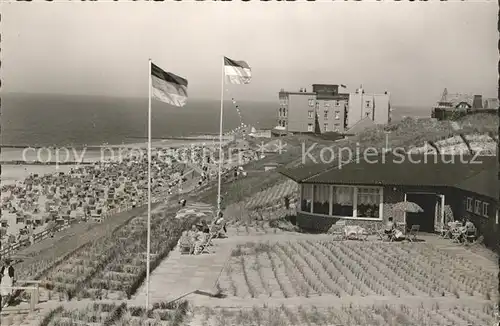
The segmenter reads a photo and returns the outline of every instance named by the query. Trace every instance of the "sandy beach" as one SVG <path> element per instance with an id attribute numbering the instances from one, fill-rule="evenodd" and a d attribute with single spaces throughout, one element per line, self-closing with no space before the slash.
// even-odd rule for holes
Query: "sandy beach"
<path id="1" fill-rule="evenodd" d="M 50 162 L 81 162 L 86 163 L 104 161 L 111 159 L 118 159 L 125 155 L 125 149 L 144 150 L 144 155 L 146 155 L 147 143 L 143 142 L 137 142 L 139 143 L 111 145 L 102 145 L 100 150 L 93 148 L 94 149 L 58 148 L 28 148 L 22 149 L 4 148 L 0 154 L 0 161 L 24 161 L 28 163 L 35 161 Z M 66 173 L 79 165 L 37 165 L 31 164 L 13 165 L 5 164 L 2 166 L 1 179 L 1 185 L 11 184 L 25 179 L 31 174 L 35 174 L 42 175 L 62 172 Z M 153 141 L 152 148 L 160 149 L 197 146 L 214 147 L 218 147 L 218 140 L 194 139 L 186 140 L 171 140 Z M 226 140 L 223 144 L 227 143 Z"/>

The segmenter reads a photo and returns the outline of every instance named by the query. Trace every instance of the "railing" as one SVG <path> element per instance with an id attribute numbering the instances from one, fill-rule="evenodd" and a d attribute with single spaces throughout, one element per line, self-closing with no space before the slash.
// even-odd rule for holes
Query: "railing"
<path id="1" fill-rule="evenodd" d="M 32 284 L 34 285 L 32 286 L 21 286 L 5 287 L 1 287 L 2 290 L 5 289 L 17 291 L 29 291 L 30 293 L 30 306 L 29 310 L 32 312 L 35 310 L 36 306 L 39 302 L 39 286 L 41 282 L 42 281 L 19 281 L 19 283 Z"/>
<path id="2" fill-rule="evenodd" d="M 0 256 L 4 256 L 9 254 L 16 250 L 26 247 L 30 245 L 41 241 L 45 239 L 50 235 L 54 233 L 58 232 L 65 228 L 71 224 L 77 222 L 77 219 L 70 222 L 67 220 L 70 223 L 61 224 L 57 225 L 52 228 L 45 230 L 35 234 L 31 237 L 20 240 L 0 250 Z M 120 207 L 106 212 L 106 213 L 99 215 L 100 220 L 105 219 L 113 215 L 132 209 L 132 205 L 128 204 L 124 208 Z M 143 205 L 140 201 L 137 206 Z"/>

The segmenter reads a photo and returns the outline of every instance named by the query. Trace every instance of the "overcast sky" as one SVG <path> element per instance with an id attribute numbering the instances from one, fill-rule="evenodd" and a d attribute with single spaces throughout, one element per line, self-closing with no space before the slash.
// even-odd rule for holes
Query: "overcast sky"
<path id="1" fill-rule="evenodd" d="M 166 3 L 147 2 L 119 3 L 2 3 L 2 84 L 4 92 L 88 94 L 135 97 L 147 96 L 147 60 L 150 56 L 158 66 L 189 79 L 189 98 L 220 98 L 222 56 L 247 61 L 252 68 L 254 77 L 250 85 L 231 86 L 231 92 L 241 99 L 276 101 L 279 89 L 295 90 L 316 83 L 347 84 L 352 91 L 362 83 L 367 93 L 390 91 L 393 104 L 431 105 L 437 101 L 446 86 L 450 93 L 459 92 L 482 94 L 487 97 L 496 97 L 497 82 L 498 34 L 496 30 L 498 7 L 494 1 L 478 3 L 365 3 L 344 2 L 328 3 L 239 2 L 229 3 L 187 3 L 170 1 Z"/>

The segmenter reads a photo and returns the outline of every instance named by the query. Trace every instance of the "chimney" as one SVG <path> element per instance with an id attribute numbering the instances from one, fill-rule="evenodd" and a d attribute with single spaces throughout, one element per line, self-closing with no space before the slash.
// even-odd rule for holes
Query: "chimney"
<path id="1" fill-rule="evenodd" d="M 304 92 L 307 92 L 306 88 L 304 88 Z"/>
<path id="2" fill-rule="evenodd" d="M 474 95 L 472 106 L 472 109 L 482 109 L 483 107 L 482 99 L 482 95 Z"/>

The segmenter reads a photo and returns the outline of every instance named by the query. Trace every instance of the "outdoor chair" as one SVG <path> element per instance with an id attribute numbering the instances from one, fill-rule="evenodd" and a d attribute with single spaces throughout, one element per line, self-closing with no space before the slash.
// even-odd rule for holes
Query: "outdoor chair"
<path id="1" fill-rule="evenodd" d="M 451 237 L 451 228 L 449 226 L 443 225 L 440 232 L 440 237 L 443 239 L 450 239 Z"/>
<path id="2" fill-rule="evenodd" d="M 188 240 L 182 241 L 182 238 L 181 241 L 179 243 L 179 249 L 182 255 L 183 254 L 192 254 L 194 250 L 194 244 L 190 241 Z"/>
<path id="3" fill-rule="evenodd" d="M 214 238 L 214 234 L 210 233 L 208 233 L 203 240 L 199 246 L 200 246 L 201 252 L 199 253 L 210 253 L 209 247 L 212 246 L 213 246 L 212 239 Z"/>
<path id="4" fill-rule="evenodd" d="M 394 241 L 395 234 L 395 230 L 390 234 L 386 234 L 385 231 L 385 229 L 378 229 L 376 232 L 376 233 L 379 237 L 381 241 L 387 241 L 391 242 Z"/>
<path id="5" fill-rule="evenodd" d="M 420 229 L 420 225 L 412 225 L 411 230 L 410 228 L 409 232 L 406 237 L 409 242 L 418 241 L 417 237 Z"/>
<path id="6" fill-rule="evenodd" d="M 460 229 L 456 228 L 455 228 L 451 230 L 451 238 L 453 242 L 460 243 L 461 241 L 462 233 Z"/>
<path id="7" fill-rule="evenodd" d="M 477 239 L 477 230 L 474 226 L 474 228 L 469 228 L 469 229 L 465 231 L 465 239 L 467 243 L 474 243 Z"/>

